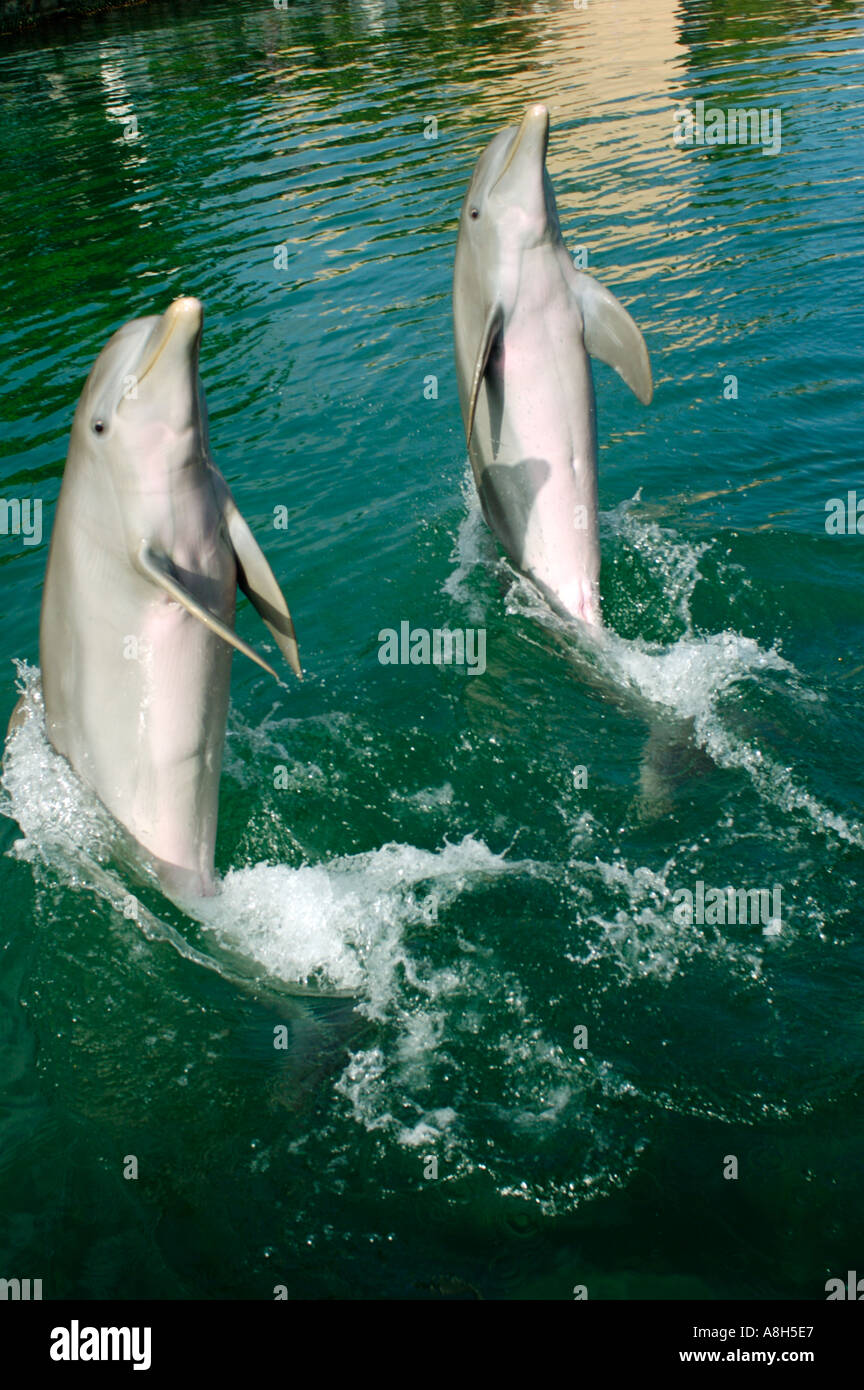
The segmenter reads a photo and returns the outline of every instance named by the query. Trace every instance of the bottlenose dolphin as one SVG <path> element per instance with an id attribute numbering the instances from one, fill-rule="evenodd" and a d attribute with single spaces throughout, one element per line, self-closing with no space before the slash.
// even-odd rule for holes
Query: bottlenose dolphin
<path id="1" fill-rule="evenodd" d="M 592 277 L 576 269 L 561 237 L 553 189 L 545 165 L 549 126 L 548 110 L 540 104 L 529 107 L 520 126 L 499 132 L 480 155 L 462 206 L 454 269 L 453 310 L 458 389 L 472 468 L 485 519 L 515 566 L 529 577 L 559 612 L 595 625 L 600 623 L 597 455 L 594 391 L 589 354 L 613 366 L 644 404 L 650 401 L 653 389 L 649 358 L 641 332 L 617 299 Z"/>
<path id="2" fill-rule="evenodd" d="M 274 670 L 233 632 L 237 585 L 249 596 L 296 675 L 301 674 L 293 623 L 281 590 L 209 452 L 206 407 L 198 375 L 203 309 L 195 298 L 179 298 L 162 314 L 131 321 L 114 334 L 95 361 L 77 406 L 54 524 L 41 609 L 40 660 L 47 732 L 51 742 L 148 854 L 166 891 L 181 898 L 213 894 L 219 780 L 227 716 L 232 648 L 239 649 L 275 676 Z"/>

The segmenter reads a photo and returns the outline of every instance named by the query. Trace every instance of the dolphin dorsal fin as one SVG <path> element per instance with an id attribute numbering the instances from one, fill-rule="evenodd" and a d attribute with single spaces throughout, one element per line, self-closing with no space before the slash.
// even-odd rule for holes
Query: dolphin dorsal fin
<path id="1" fill-rule="evenodd" d="M 647 349 L 642 333 L 630 315 L 614 295 L 590 275 L 575 270 L 571 263 L 569 277 L 570 288 L 576 299 L 582 316 L 585 347 L 591 356 L 603 361 L 617 372 L 644 405 L 650 403 L 653 393 L 652 373 Z"/>
<path id="2" fill-rule="evenodd" d="M 254 661 L 278 681 L 278 676 L 272 667 L 219 618 L 196 599 L 177 577 L 169 559 L 155 553 L 146 540 L 142 540 L 137 555 L 138 566 L 143 574 L 210 630 L 240 652 Z"/>
<path id="3" fill-rule="evenodd" d="M 492 348 L 503 324 L 503 308 L 497 300 L 491 307 L 485 323 L 474 366 L 466 427 L 466 444 L 470 446 L 473 429 L 474 418 L 481 385 L 484 378 Z"/>

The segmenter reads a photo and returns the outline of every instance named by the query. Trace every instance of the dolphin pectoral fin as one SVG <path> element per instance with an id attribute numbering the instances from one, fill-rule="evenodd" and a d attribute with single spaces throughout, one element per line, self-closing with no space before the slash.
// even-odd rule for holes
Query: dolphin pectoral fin
<path id="1" fill-rule="evenodd" d="M 617 372 L 644 405 L 650 403 L 653 393 L 652 373 L 647 349 L 640 329 L 615 296 L 592 277 L 570 267 L 570 284 L 583 318 L 585 346 L 590 355 L 604 362 Z"/>
<path id="2" fill-rule="evenodd" d="M 183 607 L 191 615 L 203 623 L 208 629 L 255 662 L 276 679 L 279 680 L 272 667 L 219 618 L 211 612 L 184 587 L 174 574 L 169 560 L 154 553 L 147 541 L 142 540 L 137 556 L 138 566 L 143 574 Z"/>
<path id="3" fill-rule="evenodd" d="M 238 566 L 238 584 L 257 610 L 298 679 L 302 679 L 298 645 L 292 618 L 286 601 L 268 562 L 248 525 L 236 505 L 226 485 L 226 495 L 223 500 L 223 513 Z"/>
<path id="4" fill-rule="evenodd" d="M 468 409 L 468 416 L 466 428 L 466 444 L 470 445 L 473 429 L 474 418 L 481 385 L 484 378 L 491 352 L 503 324 L 503 311 L 501 305 L 496 301 L 492 306 L 486 320 L 475 363 Z"/>

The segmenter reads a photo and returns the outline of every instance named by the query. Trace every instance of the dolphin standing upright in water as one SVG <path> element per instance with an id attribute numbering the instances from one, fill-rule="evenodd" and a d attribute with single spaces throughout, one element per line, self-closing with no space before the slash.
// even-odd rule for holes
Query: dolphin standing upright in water
<path id="1" fill-rule="evenodd" d="M 592 277 L 576 270 L 561 236 L 552 186 L 545 165 L 549 126 L 548 110 L 540 104 L 529 107 L 520 126 L 501 131 L 480 155 L 462 207 L 454 270 L 453 309 L 458 389 L 471 462 L 484 516 L 514 565 L 534 582 L 557 611 L 590 624 L 600 623 L 597 454 L 594 393 L 589 354 L 613 366 L 644 404 L 650 401 L 653 389 L 649 358 L 641 332 L 617 299 Z"/>
<path id="2" fill-rule="evenodd" d="M 40 659 L 47 732 L 53 744 L 151 858 L 165 890 L 182 898 L 213 894 L 219 781 L 227 715 L 232 647 L 244 652 L 275 676 L 273 669 L 233 632 L 237 584 L 258 610 L 290 665 L 300 675 L 299 655 L 291 615 L 270 568 L 210 455 L 205 402 L 198 375 L 203 310 L 196 298 L 178 298 L 163 314 L 130 321 L 112 336 L 92 367 L 76 410 L 51 541 L 41 612 Z"/>

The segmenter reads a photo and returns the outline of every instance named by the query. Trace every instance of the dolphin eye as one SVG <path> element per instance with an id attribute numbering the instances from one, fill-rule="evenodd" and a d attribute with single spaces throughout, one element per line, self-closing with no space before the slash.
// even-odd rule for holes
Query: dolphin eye
<path id="1" fill-rule="evenodd" d="M 93 422 L 92 428 L 94 432 L 101 435 L 105 429 L 105 424 L 103 420 L 98 419 Z"/>
<path id="2" fill-rule="evenodd" d="M 476 207 L 472 207 L 469 214 L 472 219 L 476 220 L 480 215 L 479 209 Z"/>

